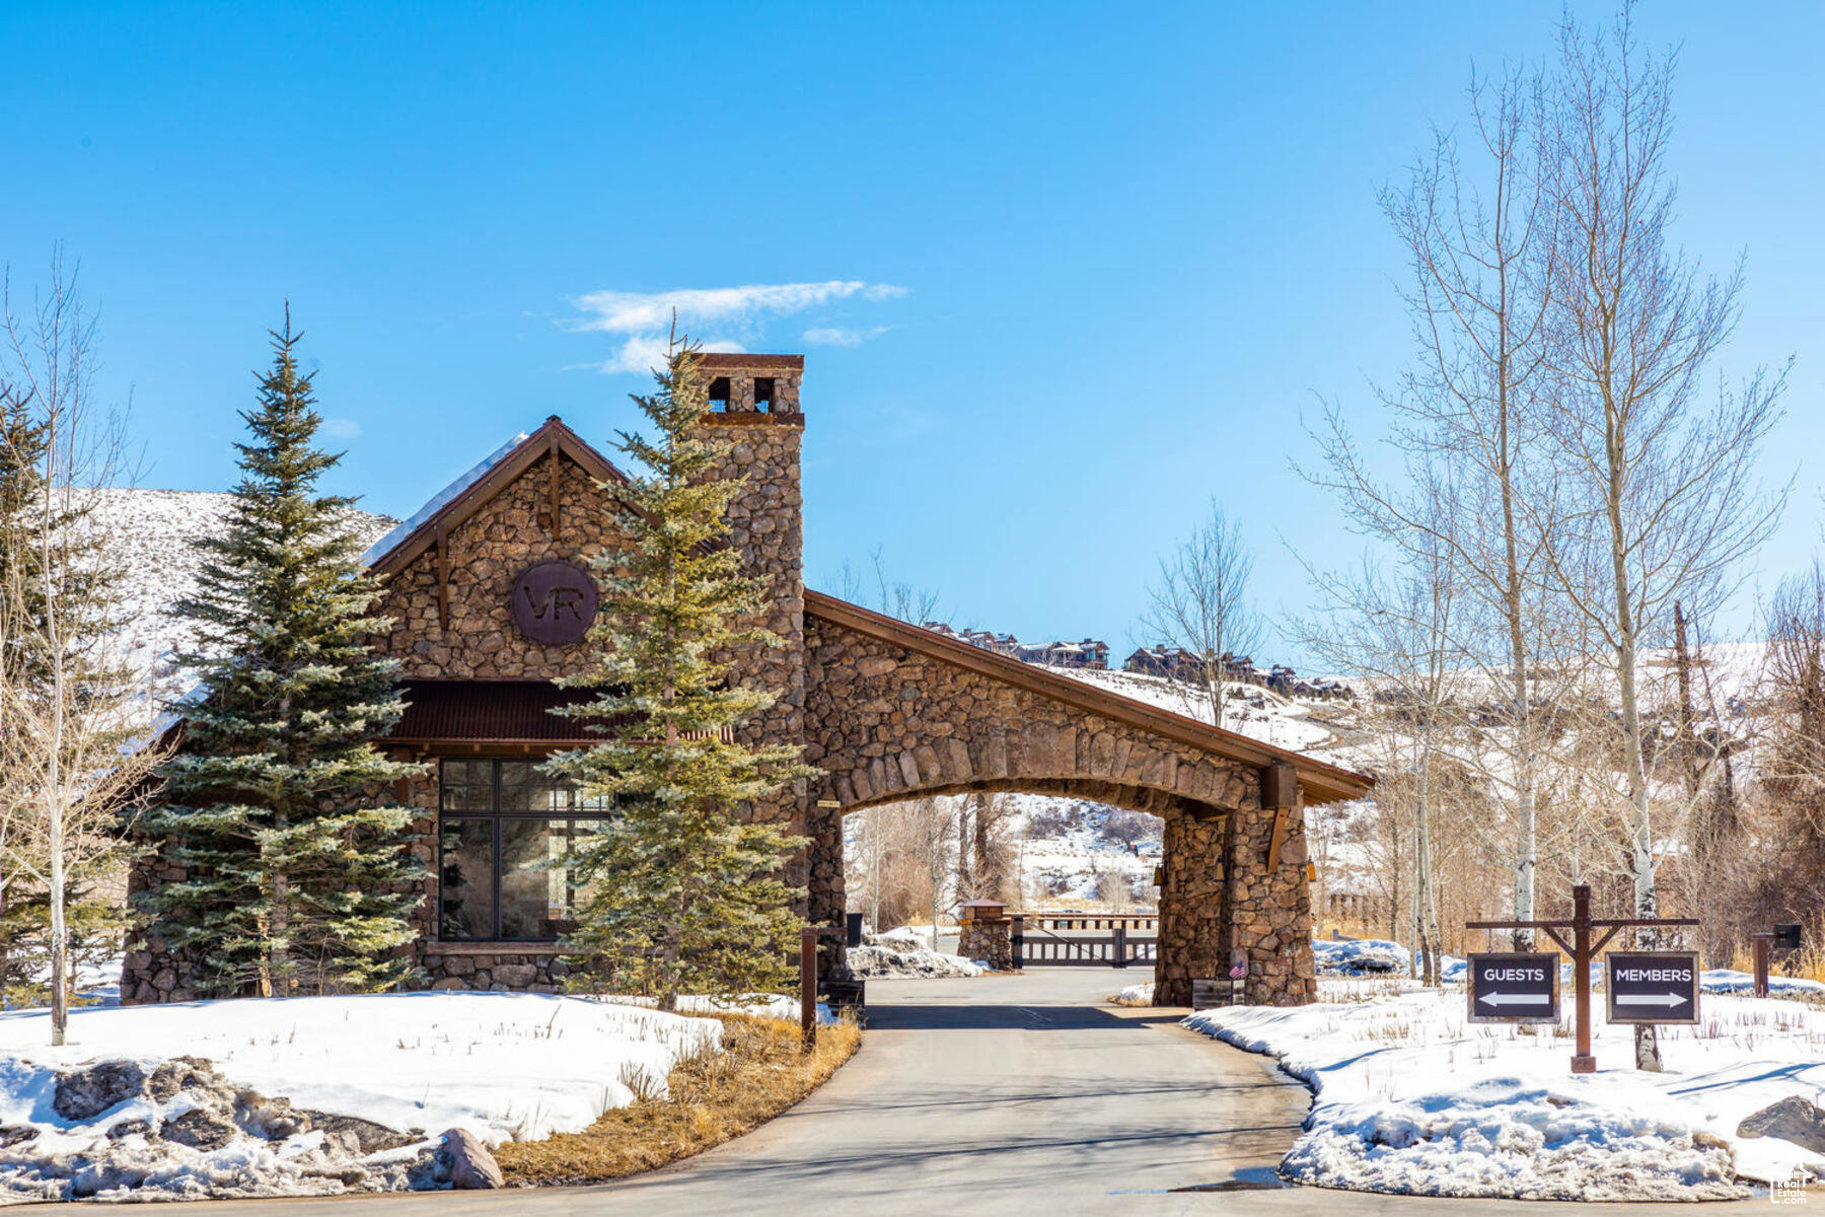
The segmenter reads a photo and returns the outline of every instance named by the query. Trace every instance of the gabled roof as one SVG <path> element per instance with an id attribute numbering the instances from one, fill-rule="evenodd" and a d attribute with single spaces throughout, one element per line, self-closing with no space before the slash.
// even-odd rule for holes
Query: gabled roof
<path id="1" fill-rule="evenodd" d="M 548 454 L 562 453 L 595 479 L 613 484 L 627 484 L 630 479 L 553 414 L 535 432 L 515 438 L 449 485 L 367 552 L 366 558 L 371 571 L 382 576 L 396 573 L 434 544 L 438 535 L 460 525 Z"/>
<path id="2" fill-rule="evenodd" d="M 1288 750 L 1073 679 L 808 589 L 805 593 L 805 614 L 957 666 L 1078 709 L 1138 729 L 1236 763 L 1252 766 L 1292 764 L 1309 803 L 1323 803 L 1365 797 L 1375 782 L 1371 777 Z"/>

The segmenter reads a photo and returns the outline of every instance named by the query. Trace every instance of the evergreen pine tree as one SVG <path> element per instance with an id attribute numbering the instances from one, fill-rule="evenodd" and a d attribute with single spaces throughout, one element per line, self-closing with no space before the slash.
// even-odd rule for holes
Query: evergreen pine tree
<path id="1" fill-rule="evenodd" d="M 603 742 L 553 759 L 551 769 L 578 782 L 585 797 L 611 800 L 616 814 L 578 844 L 570 860 L 571 880 L 584 894 L 577 927 L 567 938 L 575 985 L 598 984 L 658 997 L 660 1009 L 675 1010 L 680 992 L 733 993 L 775 989 L 791 979 L 785 959 L 797 936 L 791 903 L 799 894 L 782 877 L 787 856 L 805 843 L 773 825 L 743 822 L 741 808 L 817 771 L 799 763 L 796 745 L 744 746 L 722 736 L 774 702 L 774 694 L 737 685 L 727 657 L 750 648 L 779 645 L 778 637 L 751 624 L 761 610 L 768 581 L 742 575 L 740 552 L 727 544 L 726 512 L 741 483 L 716 477 L 723 442 L 695 429 L 709 405 L 694 346 L 674 344 L 654 394 L 632 398 L 656 431 L 653 439 L 621 432 L 619 448 L 644 470 L 617 494 L 633 510 L 621 524 L 632 542 L 629 553 L 603 553 L 593 563 L 605 586 L 605 609 L 591 635 L 598 654 L 588 671 L 563 683 L 599 690 L 592 701 L 572 712 L 599 722 Z"/>
<path id="2" fill-rule="evenodd" d="M 194 955 L 197 987 L 212 994 L 372 991 L 396 985 L 411 973 L 397 949 L 415 936 L 408 916 L 422 899 L 422 871 L 410 857 L 412 812 L 384 798 L 385 784 L 420 771 L 418 766 L 390 761 L 372 744 L 402 713 L 393 661 L 373 655 L 368 641 L 389 622 L 371 614 L 379 595 L 344 516 L 354 499 L 318 494 L 317 483 L 341 458 L 312 445 L 321 420 L 313 408 L 312 375 L 299 375 L 288 308 L 284 332 L 273 334 L 274 366 L 260 378 L 257 408 L 241 412 L 252 436 L 238 447 L 242 473 L 225 533 L 198 541 L 205 559 L 197 593 L 177 609 L 195 625 L 197 653 L 182 658 L 198 672 L 207 695 L 184 707 L 183 747 L 163 767 L 166 804 L 148 817 L 149 826 L 174 838 L 173 857 L 189 874 L 148 894 L 164 938 Z"/>

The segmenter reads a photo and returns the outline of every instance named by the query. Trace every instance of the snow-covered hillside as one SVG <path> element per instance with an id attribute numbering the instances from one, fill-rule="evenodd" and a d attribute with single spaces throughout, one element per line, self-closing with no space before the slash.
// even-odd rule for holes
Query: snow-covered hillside
<path id="1" fill-rule="evenodd" d="M 1161 822 L 1153 816 L 1135 816 L 1090 801 L 1033 795 L 1010 795 L 1010 837 L 1015 843 L 1016 866 L 1028 907 L 1066 906 L 1097 901 L 1152 906 L 1157 894 L 1152 884 L 1154 868 L 1161 862 Z"/>
<path id="2" fill-rule="evenodd" d="M 1339 701 L 1290 698 L 1257 685 L 1237 683 L 1226 687 L 1224 728 L 1269 744 L 1309 754 L 1332 763 L 1347 764 L 1343 736 L 1316 716 L 1336 713 Z M 1209 722 L 1213 720 L 1211 708 L 1200 690 L 1165 677 L 1121 671 L 1059 668 L 1049 670 L 1179 714 Z"/>
<path id="3" fill-rule="evenodd" d="M 127 623 L 122 645 L 127 663 L 145 679 L 148 724 L 166 702 L 184 694 L 194 682 L 175 661 L 174 654 L 188 648 L 192 640 L 188 625 L 172 613 L 172 606 L 193 591 L 203 560 L 194 543 L 198 538 L 222 534 L 233 497 L 228 493 L 139 489 L 98 490 L 93 516 L 96 530 L 112 539 L 126 572 L 123 608 Z M 365 547 L 397 523 L 388 517 L 353 510 L 348 513 L 349 527 Z"/>

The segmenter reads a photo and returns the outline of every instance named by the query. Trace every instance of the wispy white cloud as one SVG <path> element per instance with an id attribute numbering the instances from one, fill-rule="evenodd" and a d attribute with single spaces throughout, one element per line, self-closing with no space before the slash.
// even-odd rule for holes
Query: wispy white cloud
<path id="1" fill-rule="evenodd" d="M 837 327 L 815 327 L 805 330 L 801 339 L 808 344 L 832 346 L 853 347 L 888 332 L 889 326 L 876 326 L 867 328 L 857 329 Z"/>
<path id="2" fill-rule="evenodd" d="M 594 370 L 607 374 L 630 373 L 644 375 L 666 365 L 669 339 L 667 332 L 631 336 L 624 340 L 619 350 L 606 360 L 570 365 L 566 370 Z M 745 349 L 740 343 L 724 340 L 710 340 L 700 343 L 701 349 L 710 352 L 740 352 Z"/>
<path id="3" fill-rule="evenodd" d="M 580 315 L 561 323 L 572 332 L 599 332 L 623 337 L 620 349 L 608 359 L 581 365 L 607 373 L 642 373 L 663 364 L 674 317 L 680 330 L 691 334 L 708 351 L 738 352 L 758 338 L 768 318 L 805 312 L 836 301 L 851 300 L 878 302 L 904 297 L 909 290 L 898 285 L 836 280 L 817 283 L 764 284 L 646 293 L 596 291 L 572 300 Z M 804 342 L 852 346 L 885 332 L 886 326 L 867 329 L 817 327 L 804 332 Z"/>
<path id="4" fill-rule="evenodd" d="M 358 421 L 344 418 L 330 418 L 322 420 L 321 431 L 327 438 L 350 439 L 359 437 L 362 433 L 362 426 Z"/>

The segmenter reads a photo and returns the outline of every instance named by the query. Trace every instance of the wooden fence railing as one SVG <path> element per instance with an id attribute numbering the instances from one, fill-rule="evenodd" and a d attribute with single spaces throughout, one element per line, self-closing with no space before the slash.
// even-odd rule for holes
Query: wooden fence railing
<path id="1" fill-rule="evenodd" d="M 1063 913 L 1022 913 L 1029 928 L 1049 930 L 1111 930 L 1120 928 L 1133 932 L 1137 931 L 1158 932 L 1158 914 Z"/>
<path id="2" fill-rule="evenodd" d="M 1012 949 L 1014 968 L 1045 966 L 1097 966 L 1119 968 L 1154 962 L 1158 939 L 1129 934 L 1125 926 L 1115 926 L 1107 936 L 1062 935 L 1046 928 L 1029 933 L 1023 917 L 1014 917 L 1013 922 Z"/>

